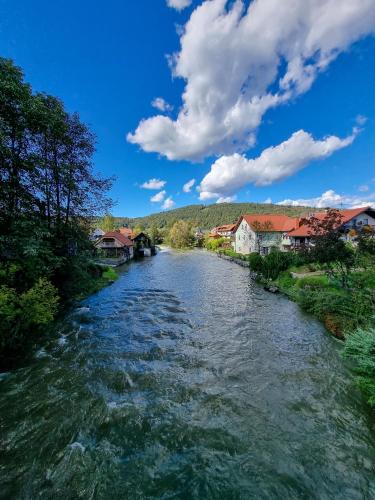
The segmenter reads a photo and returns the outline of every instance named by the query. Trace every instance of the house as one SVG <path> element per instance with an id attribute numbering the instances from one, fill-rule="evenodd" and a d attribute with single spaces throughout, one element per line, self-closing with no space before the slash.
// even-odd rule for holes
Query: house
<path id="1" fill-rule="evenodd" d="M 105 233 L 106 232 L 99 228 L 95 228 L 91 233 L 89 237 L 91 241 L 97 241 L 98 239 L 99 238 L 105 234 Z"/>
<path id="2" fill-rule="evenodd" d="M 96 241 L 95 246 L 103 252 L 105 258 L 109 259 L 113 259 L 115 263 L 119 264 L 128 261 L 134 257 L 134 245 L 133 241 L 129 238 L 120 233 L 120 231 L 112 231 L 104 234 Z"/>
<path id="3" fill-rule="evenodd" d="M 283 215 L 264 214 L 242 215 L 236 225 L 234 249 L 237 253 L 248 254 L 255 252 L 266 255 L 270 252 L 272 248 L 277 248 L 284 251 L 288 250 L 290 246 L 289 242 L 288 233 L 297 227 L 299 223 L 299 219 Z"/>
<path id="4" fill-rule="evenodd" d="M 337 228 L 342 234 L 342 238 L 348 241 L 352 241 L 361 231 L 366 230 L 375 231 L 375 209 L 370 207 L 363 207 L 359 208 L 339 210 L 342 215 L 342 224 Z M 294 249 L 303 246 L 309 246 L 311 243 L 311 239 L 314 235 L 312 229 L 306 224 L 300 224 L 296 228 L 288 233 L 290 249 Z M 326 211 L 319 212 L 309 215 L 322 220 L 326 217 Z"/>
<path id="5" fill-rule="evenodd" d="M 234 236 L 235 228 L 236 228 L 236 224 L 226 224 L 228 225 L 224 225 L 216 227 L 212 229 L 211 233 L 216 234 L 220 237 L 230 237 Z"/>
<path id="6" fill-rule="evenodd" d="M 156 247 L 152 246 L 150 237 L 146 233 L 141 232 L 137 234 L 132 233 L 131 238 L 132 243 L 133 241 L 134 247 L 134 254 L 136 257 L 143 256 L 148 256 L 155 255 L 155 248 Z"/>
<path id="7" fill-rule="evenodd" d="M 125 227 L 120 227 L 118 230 L 120 233 L 129 238 L 131 238 L 133 234 L 132 228 L 131 230 L 130 228 L 123 226 Z"/>

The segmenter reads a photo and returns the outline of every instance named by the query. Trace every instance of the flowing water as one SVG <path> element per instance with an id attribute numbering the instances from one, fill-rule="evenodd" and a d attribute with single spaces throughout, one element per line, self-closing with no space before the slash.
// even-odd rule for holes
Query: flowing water
<path id="1" fill-rule="evenodd" d="M 248 270 L 204 252 L 181 253 L 165 251 L 155 257 L 126 266 L 117 282 L 84 302 L 81 307 L 67 317 L 27 366 L 0 376 L 0 498 L 45 499 L 137 499 L 152 498 L 211 499 L 288 498 L 349 499 L 375 498 L 375 455 L 374 422 L 340 356 L 340 344 L 327 334 L 318 322 L 302 313 L 296 305 L 283 297 L 269 294 L 250 280 Z"/>

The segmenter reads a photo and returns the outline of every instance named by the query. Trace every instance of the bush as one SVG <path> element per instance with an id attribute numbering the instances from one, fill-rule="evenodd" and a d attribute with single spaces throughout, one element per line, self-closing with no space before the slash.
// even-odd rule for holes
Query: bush
<path id="1" fill-rule="evenodd" d="M 30 328 L 35 328 L 50 323 L 54 318 L 57 312 L 59 299 L 56 288 L 45 278 L 40 278 L 33 287 L 21 294 L 18 294 L 15 289 L 3 285 L 0 289 L 0 348 L 9 347 L 20 341 L 28 332 Z"/>
<path id="2" fill-rule="evenodd" d="M 118 279 L 118 275 L 114 269 L 110 267 L 108 267 L 102 274 L 102 278 L 103 278 L 109 281 L 114 281 Z"/>
<path id="3" fill-rule="evenodd" d="M 251 253 L 248 257 L 250 269 L 255 272 L 260 272 L 262 271 L 263 263 L 263 258 L 257 253 Z"/>
<path id="4" fill-rule="evenodd" d="M 361 329 L 356 330 L 354 334 L 348 335 L 343 353 L 343 357 L 353 360 L 355 364 L 355 370 L 358 376 L 357 379 L 360 387 L 366 395 L 368 402 L 371 406 L 375 406 L 375 328 L 370 328 L 365 330 Z"/>
<path id="5" fill-rule="evenodd" d="M 282 252 L 278 250 L 274 250 L 264 257 L 263 260 L 261 272 L 264 278 L 274 280 L 279 276 L 280 272 L 287 270 L 295 261 L 295 255 L 291 253 L 287 252 Z"/>
<path id="6" fill-rule="evenodd" d="M 206 249 L 213 251 L 217 251 L 222 245 L 225 241 L 226 241 L 224 237 L 220 237 L 222 238 L 207 238 L 205 241 L 205 245 Z"/>
<path id="7" fill-rule="evenodd" d="M 45 278 L 40 278 L 36 284 L 29 290 L 20 296 L 20 301 L 19 301 L 22 312 L 24 327 L 31 325 L 42 325 L 47 324 L 53 320 L 57 312 L 59 299 L 56 288 Z"/>
<path id="8" fill-rule="evenodd" d="M 350 293 L 340 290 L 332 288 L 312 289 L 302 289 L 296 299 L 304 310 L 315 315 L 326 324 L 327 328 L 338 337 L 343 337 L 348 332 L 357 328 L 368 325 L 374 311 L 371 294 L 365 291 L 359 290 L 354 290 Z"/>

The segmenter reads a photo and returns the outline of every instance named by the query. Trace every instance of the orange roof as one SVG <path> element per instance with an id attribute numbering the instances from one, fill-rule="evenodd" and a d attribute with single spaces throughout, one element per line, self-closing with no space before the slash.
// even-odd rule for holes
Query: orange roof
<path id="1" fill-rule="evenodd" d="M 104 238 L 112 238 L 116 239 L 124 246 L 133 246 L 133 242 L 127 237 L 122 234 L 118 231 L 112 231 L 104 234 L 100 239 L 101 240 Z"/>
<path id="2" fill-rule="evenodd" d="M 226 232 L 233 231 L 236 226 L 236 224 L 226 224 L 228 225 L 223 225 L 215 228 L 215 230 L 223 232 Z"/>
<path id="3" fill-rule="evenodd" d="M 267 214 L 252 214 L 250 215 L 243 215 L 240 219 L 239 224 L 243 218 L 253 229 L 257 229 L 257 224 L 261 225 L 260 232 L 288 232 L 297 227 L 299 222 L 299 218 L 295 218 L 283 215 Z"/>
<path id="4" fill-rule="evenodd" d="M 118 231 L 122 234 L 128 237 L 130 237 L 132 233 L 132 229 L 125 227 L 120 227 Z"/>
<path id="5" fill-rule="evenodd" d="M 346 209 L 339 211 L 342 213 L 343 217 L 343 223 L 345 223 L 349 221 L 353 218 L 368 210 L 372 210 L 371 207 L 360 207 L 362 208 Z"/>
<path id="6" fill-rule="evenodd" d="M 348 222 L 355 217 L 366 211 L 372 209 L 369 207 L 363 207 L 359 208 L 339 210 L 343 217 L 342 220 L 342 225 Z M 312 229 L 307 225 L 302 225 L 289 232 L 289 236 L 296 237 L 307 237 L 312 235 L 313 233 Z M 318 212 L 314 213 L 314 217 L 318 219 L 323 220 L 326 215 L 326 212 Z"/>

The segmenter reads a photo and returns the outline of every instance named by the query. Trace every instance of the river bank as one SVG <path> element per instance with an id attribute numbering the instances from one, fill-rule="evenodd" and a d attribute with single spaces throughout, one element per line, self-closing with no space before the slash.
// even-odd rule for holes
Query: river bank
<path id="1" fill-rule="evenodd" d="M 87 299 L 61 322 L 26 366 L 0 377 L 1 448 L 0 459 L 0 488 L 5 498 L 35 497 L 96 498 L 239 498 L 370 498 L 375 495 L 374 463 L 375 459 L 374 418 L 368 411 L 351 375 L 340 358 L 341 345 L 327 334 L 323 326 L 282 295 L 269 294 L 250 279 L 248 270 L 203 251 L 177 252 L 164 250 L 155 258 L 133 263 L 120 270 L 118 281 Z"/>

